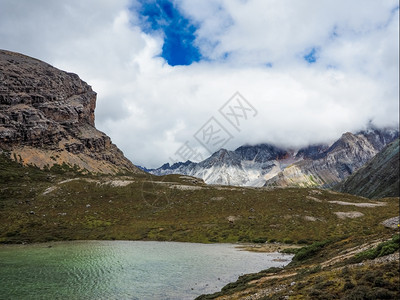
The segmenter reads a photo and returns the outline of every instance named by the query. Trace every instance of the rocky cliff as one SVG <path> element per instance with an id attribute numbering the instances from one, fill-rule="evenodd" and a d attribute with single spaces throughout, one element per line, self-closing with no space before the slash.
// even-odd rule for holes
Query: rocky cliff
<path id="1" fill-rule="evenodd" d="M 0 149 L 9 152 L 20 161 L 25 164 L 32 164 L 40 167 L 51 166 L 64 163 L 72 167 L 75 166 L 92 172 L 109 173 L 115 173 L 121 171 L 140 172 L 111 141 L 109 137 L 95 128 L 95 118 L 96 94 L 89 85 L 80 79 L 76 74 L 64 72 L 36 59 L 12 52 L 0 50 Z"/>
<path id="2" fill-rule="evenodd" d="M 368 162 L 361 168 L 345 180 L 333 188 L 336 190 L 342 192 L 353 194 L 370 198 L 395 197 L 400 197 L 399 184 L 400 186 L 399 177 L 399 139 L 397 139 L 388 145 L 371 160 Z"/>

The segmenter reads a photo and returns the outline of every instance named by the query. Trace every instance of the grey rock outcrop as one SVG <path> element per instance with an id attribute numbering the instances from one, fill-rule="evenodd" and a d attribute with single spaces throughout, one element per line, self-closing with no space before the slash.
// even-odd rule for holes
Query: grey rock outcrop
<path id="1" fill-rule="evenodd" d="M 22 163 L 35 165 L 42 167 L 64 163 L 94 172 L 109 173 L 115 173 L 121 171 L 140 172 L 111 141 L 109 137 L 95 128 L 95 120 L 96 94 L 88 84 L 80 79 L 78 75 L 62 71 L 44 62 L 24 55 L 0 49 L 0 149 L 12 152 Z"/>

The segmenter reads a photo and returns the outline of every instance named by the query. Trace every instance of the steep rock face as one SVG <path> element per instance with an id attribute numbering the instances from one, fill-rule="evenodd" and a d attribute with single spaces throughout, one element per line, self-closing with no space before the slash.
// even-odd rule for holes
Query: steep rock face
<path id="1" fill-rule="evenodd" d="M 341 138 L 334 143 L 324 152 L 319 154 L 313 158 L 307 158 L 292 165 L 286 168 L 274 177 L 268 180 L 265 185 L 268 186 L 303 186 L 301 187 L 314 186 L 331 187 L 351 175 L 379 152 L 387 143 L 392 141 L 398 137 L 398 131 L 390 129 L 382 130 L 373 129 L 367 132 L 361 132 L 357 134 L 347 133 L 343 134 Z"/>
<path id="2" fill-rule="evenodd" d="M 333 189 L 341 192 L 353 194 L 370 198 L 395 197 L 400 197 L 399 186 L 400 186 L 399 177 L 399 139 L 397 139 L 388 145 L 372 159 L 357 171 L 345 180 L 334 187 Z"/>
<path id="3" fill-rule="evenodd" d="M 26 164 L 32 164 L 42 167 L 65 163 L 95 172 L 114 173 L 123 170 L 134 172 L 139 171 L 111 141 L 109 137 L 95 128 L 95 119 L 94 112 L 96 104 L 96 94 L 87 83 L 83 81 L 75 74 L 59 70 L 41 61 L 17 53 L 0 50 L 0 149 L 12 152 L 20 160 Z"/>

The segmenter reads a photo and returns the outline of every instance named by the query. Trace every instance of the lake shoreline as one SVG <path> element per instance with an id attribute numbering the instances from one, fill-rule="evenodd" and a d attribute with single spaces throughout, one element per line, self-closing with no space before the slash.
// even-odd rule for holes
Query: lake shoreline
<path id="1" fill-rule="evenodd" d="M 240 251 L 256 252 L 263 253 L 280 253 L 286 249 L 297 249 L 303 247 L 295 244 L 271 243 L 217 243 L 205 243 L 186 241 L 168 241 L 146 240 L 99 240 L 59 240 L 43 242 L 36 242 L 28 243 L 30 242 L 18 243 L 0 243 L 0 248 L 11 246 L 38 246 L 42 245 L 44 246 L 51 247 L 51 244 L 66 243 L 71 243 L 78 242 L 76 243 L 89 242 L 141 242 L 180 243 L 194 244 L 215 245 L 219 245 L 223 244 L 232 245 Z"/>
<path id="2" fill-rule="evenodd" d="M 185 243 L 189 244 L 212 245 L 223 245 L 223 244 L 235 246 L 239 251 L 243 251 L 265 253 L 280 253 L 286 249 L 297 249 L 303 247 L 295 244 L 271 243 L 208 243 L 199 243 L 187 241 L 167 241 L 145 240 L 66 240 L 55 240 L 57 241 L 39 242 L 35 242 L 31 243 L 27 242 L 21 243 L 0 243 L 0 248 L 6 247 L 8 246 L 12 247 L 19 246 L 40 246 L 42 245 L 51 248 L 52 244 L 65 243 L 71 243 L 78 242 L 76 243 L 87 242 L 149 242 L 172 243 Z"/>

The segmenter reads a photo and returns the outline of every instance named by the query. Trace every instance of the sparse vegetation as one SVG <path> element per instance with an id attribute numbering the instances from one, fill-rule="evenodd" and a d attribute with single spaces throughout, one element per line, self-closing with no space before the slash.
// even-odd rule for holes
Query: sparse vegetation
<path id="1" fill-rule="evenodd" d="M 221 296 L 228 295 L 232 295 L 233 293 L 242 291 L 255 285 L 248 284 L 252 281 L 257 280 L 267 275 L 280 272 L 282 268 L 271 267 L 271 268 L 262 271 L 258 273 L 246 274 L 239 277 L 237 281 L 230 283 L 223 287 L 221 291 L 210 295 L 203 295 L 196 298 L 196 300 L 206 300 L 215 299 Z"/>
<path id="2" fill-rule="evenodd" d="M 397 257 L 380 262 L 376 262 L 369 264 L 362 264 L 354 263 L 344 257 L 331 264 L 326 263 L 346 253 L 351 253 L 366 242 L 376 240 L 378 235 L 370 236 L 349 237 L 333 241 L 326 242 L 324 246 L 316 243 L 311 247 L 306 247 L 308 253 L 312 253 L 311 249 L 319 249 L 307 259 L 300 262 L 294 262 L 282 269 L 263 271 L 259 273 L 242 276 L 234 283 L 226 285 L 220 292 L 199 297 L 196 299 L 243 299 L 252 294 L 255 299 L 362 299 L 398 299 L 400 295 L 400 277 Z M 297 252 L 305 252 L 304 247 Z M 397 237 L 387 242 L 392 243 Z M 349 254 L 352 259 L 355 254 Z"/>
<path id="3" fill-rule="evenodd" d="M 102 176 L 89 173 L 85 174 L 70 166 L 60 166 L 46 170 L 41 170 L 35 167 L 23 167 L 5 155 L 0 155 L 0 218 L 2 222 L 0 229 L 0 243 L 18 243 L 84 239 L 185 241 L 208 243 L 213 242 L 294 243 L 307 245 L 299 249 L 286 249 L 295 255 L 292 263 L 283 270 L 270 269 L 256 274 L 243 275 L 238 281 L 227 286 L 219 294 L 205 295 L 200 299 L 214 299 L 225 294 L 235 300 L 252 293 L 261 293 L 265 299 L 280 299 L 288 295 L 288 290 L 299 299 L 356 299 L 361 297 L 375 299 L 393 299 L 399 295 L 399 271 L 394 262 L 365 265 L 356 263 L 398 251 L 399 235 L 393 236 L 392 230 L 380 225 L 382 220 L 393 217 L 398 210 L 399 203 L 397 198 L 384 198 L 386 205 L 373 207 L 345 205 L 328 202 L 338 200 L 350 203 L 364 203 L 370 200 L 355 196 L 302 188 L 274 189 L 270 190 L 249 188 L 206 186 L 175 175 L 160 177 L 145 175 Z M 378 239 L 382 241 L 370 250 L 360 251 L 328 264 L 326 262 Z M 351 212 L 356 209 L 364 215 L 358 218 L 338 218 L 335 212 Z M 305 215 L 316 217 L 306 219 Z"/>
<path id="4" fill-rule="evenodd" d="M 313 190 L 295 188 L 266 190 L 265 189 L 207 186 L 195 183 L 178 175 L 159 177 L 147 175 L 128 176 L 124 175 L 113 177 L 82 173 L 79 169 L 66 165 L 56 166 L 44 171 L 34 167 L 24 167 L 2 155 L 0 169 L 0 216 L 2 220 L 0 231 L 0 242 L 7 243 L 40 242 L 52 239 L 104 239 L 167 240 L 209 243 L 216 242 L 249 242 L 260 243 L 271 242 L 308 244 L 351 234 L 363 234 L 367 232 L 385 233 L 386 229 L 379 224 L 382 219 L 393 216 L 393 211 L 397 211 L 398 203 L 395 199 L 386 199 L 387 205 L 373 208 L 357 207 L 366 217 L 339 219 L 333 212 L 338 211 L 352 211 L 355 207 L 332 204 L 327 201 L 337 200 L 338 195 L 321 190 L 319 197 L 322 201 L 317 205 L 308 197 Z M 350 202 L 366 202 L 364 198 L 348 195 L 340 195 L 340 200 Z M 312 215 L 318 217 L 318 221 L 304 221 L 304 215 Z M 128 181 L 127 185 L 120 186 L 111 184 L 115 180 Z M 183 185 L 200 187 L 196 190 L 175 188 Z"/>

